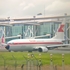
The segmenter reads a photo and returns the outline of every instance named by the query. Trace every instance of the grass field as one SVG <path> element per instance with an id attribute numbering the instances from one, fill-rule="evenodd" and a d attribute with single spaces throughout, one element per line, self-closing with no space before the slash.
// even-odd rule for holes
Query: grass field
<path id="1" fill-rule="evenodd" d="M 50 59 L 51 61 L 50 54 L 51 53 L 43 53 L 35 52 L 31 53 L 25 52 L 0 52 L 0 66 L 7 65 L 14 65 L 16 63 L 18 65 L 20 65 L 24 63 L 29 59 L 30 60 L 36 60 L 34 59 L 38 60 L 41 60 L 42 64 L 45 65 L 50 65 Z M 55 53 L 57 54 L 52 54 L 52 59 L 53 63 L 58 65 L 62 65 L 62 54 L 59 54 Z M 70 65 L 70 54 L 64 54 L 64 61 L 65 65 Z M 33 57 L 31 56 L 33 53 L 34 56 Z"/>

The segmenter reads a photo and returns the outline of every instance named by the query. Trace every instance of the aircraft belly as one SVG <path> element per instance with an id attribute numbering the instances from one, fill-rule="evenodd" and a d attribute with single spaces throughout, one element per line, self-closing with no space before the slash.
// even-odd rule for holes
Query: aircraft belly
<path id="1" fill-rule="evenodd" d="M 44 46 L 46 47 L 51 44 L 21 44 L 21 45 L 10 45 L 10 49 L 9 50 L 11 50 L 11 51 L 30 51 L 30 50 L 33 50 L 34 47 L 36 47 L 36 46 Z M 52 44 L 51 45 L 52 45 Z"/>
<path id="2" fill-rule="evenodd" d="M 9 50 L 14 51 L 28 51 L 33 50 L 33 46 L 27 45 L 11 45 Z"/>

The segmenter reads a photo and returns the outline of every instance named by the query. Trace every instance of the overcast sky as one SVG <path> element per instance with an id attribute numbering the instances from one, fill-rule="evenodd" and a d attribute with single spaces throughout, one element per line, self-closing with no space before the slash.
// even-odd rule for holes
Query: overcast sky
<path id="1" fill-rule="evenodd" d="M 41 13 L 43 14 L 41 16 L 45 16 L 43 15 L 48 16 L 53 16 L 60 15 L 64 15 L 64 13 L 68 13 L 66 14 L 70 15 L 70 0 L 0 0 L 0 18 L 8 18 L 6 17 L 15 18 L 19 18 L 24 17 L 22 18 L 29 17 L 37 16 L 38 18 L 39 15 L 36 14 Z"/>

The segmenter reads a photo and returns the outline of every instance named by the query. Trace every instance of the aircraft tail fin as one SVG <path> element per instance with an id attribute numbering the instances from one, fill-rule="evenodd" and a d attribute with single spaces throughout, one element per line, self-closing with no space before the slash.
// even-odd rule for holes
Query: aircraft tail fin
<path id="1" fill-rule="evenodd" d="M 58 31 L 56 32 L 54 37 L 52 38 L 55 39 L 64 39 L 64 29 L 65 23 L 63 22 L 58 26 L 60 27 L 56 30 Z"/>
<path id="2" fill-rule="evenodd" d="M 1 43 L 5 43 L 5 40 L 4 33 L 1 38 Z"/>

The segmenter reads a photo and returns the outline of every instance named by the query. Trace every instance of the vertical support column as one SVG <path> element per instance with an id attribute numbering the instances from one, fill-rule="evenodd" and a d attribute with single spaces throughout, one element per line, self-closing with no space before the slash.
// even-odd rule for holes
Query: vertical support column
<path id="1" fill-rule="evenodd" d="M 21 37 L 23 40 L 23 25 L 22 28 L 22 32 Z"/>
<path id="2" fill-rule="evenodd" d="M 34 26 L 32 24 L 32 33 L 31 31 L 32 36 L 30 37 L 34 37 Z"/>
<path id="3" fill-rule="evenodd" d="M 50 55 L 50 70 L 54 70 L 53 64 L 52 55 L 51 53 Z"/>
<path id="4" fill-rule="evenodd" d="M 32 25 L 33 37 L 37 35 L 36 34 L 35 25 Z M 34 24 L 35 24 L 35 20 L 36 16 L 33 16 L 34 20 Z"/>
<path id="5" fill-rule="evenodd" d="M 41 68 L 42 64 L 41 59 L 39 59 L 39 70 L 41 70 Z"/>
<path id="6" fill-rule="evenodd" d="M 28 58 L 27 65 L 27 70 L 31 70 L 31 59 L 30 61 L 31 56 L 32 55 L 28 54 Z"/>
<path id="7" fill-rule="evenodd" d="M 39 55 L 39 70 L 41 70 L 42 63 L 41 58 L 41 52 Z"/>
<path id="8" fill-rule="evenodd" d="M 67 17 L 66 19 L 67 13 L 63 14 L 65 15 L 65 19 L 64 17 L 65 23 L 65 40 L 67 40 L 67 35 L 68 37 L 67 30 Z M 68 42 L 69 41 L 65 41 L 66 45 Z"/>
<path id="9" fill-rule="evenodd" d="M 64 54 L 62 54 L 62 70 L 65 70 L 64 59 Z"/>
<path id="10" fill-rule="evenodd" d="M 70 38 L 70 22 L 68 23 L 69 25 L 68 31 L 67 31 L 69 35 L 68 36 L 69 40 Z M 70 39 L 68 43 L 70 44 Z"/>

